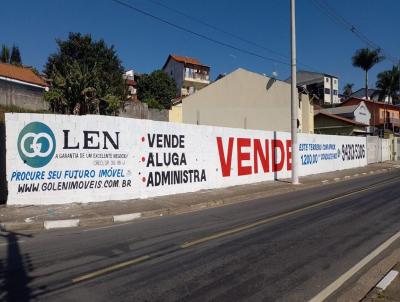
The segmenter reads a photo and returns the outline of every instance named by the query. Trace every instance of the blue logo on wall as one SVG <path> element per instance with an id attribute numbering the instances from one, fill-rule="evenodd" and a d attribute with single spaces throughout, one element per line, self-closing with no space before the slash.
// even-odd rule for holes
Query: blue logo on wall
<path id="1" fill-rule="evenodd" d="M 44 166 L 48 164 L 54 155 L 56 147 L 56 142 L 55 137 L 51 129 L 46 125 L 40 122 L 32 122 L 25 126 L 21 131 L 18 137 L 18 151 L 21 158 L 24 162 L 31 167 L 35 168 L 39 168 Z"/>

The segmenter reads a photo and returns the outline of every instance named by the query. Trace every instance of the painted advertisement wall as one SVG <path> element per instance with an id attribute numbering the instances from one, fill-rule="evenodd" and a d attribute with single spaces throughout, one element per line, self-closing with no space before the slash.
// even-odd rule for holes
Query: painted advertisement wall
<path id="1" fill-rule="evenodd" d="M 160 122 L 102 116 L 76 116 L 29 114 L 6 114 L 6 152 L 8 195 L 8 204 L 51 204 L 73 202 L 86 202 L 142 198 L 195 191 L 290 177 L 291 169 L 291 142 L 289 133 L 268 131 L 261 131 Z M 305 175 L 355 167 L 366 165 L 366 138 L 303 134 L 299 134 L 299 155 L 300 175 Z"/>

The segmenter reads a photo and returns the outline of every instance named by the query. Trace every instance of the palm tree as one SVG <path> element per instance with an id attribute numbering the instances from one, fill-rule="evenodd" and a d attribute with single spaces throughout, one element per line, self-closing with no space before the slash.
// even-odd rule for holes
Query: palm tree
<path id="1" fill-rule="evenodd" d="M 354 67 L 358 67 L 364 70 L 365 72 L 365 96 L 367 100 L 368 98 L 368 71 L 376 64 L 380 62 L 384 59 L 384 57 L 380 55 L 380 49 L 371 50 L 368 48 L 363 48 L 356 51 L 356 52 L 352 58 L 352 63 Z"/>
<path id="2" fill-rule="evenodd" d="M 354 84 L 352 83 L 347 83 L 343 88 L 343 94 L 345 98 L 348 98 L 353 92 L 353 88 Z"/>
<path id="3" fill-rule="evenodd" d="M 377 77 L 376 87 L 380 89 L 381 91 L 380 97 L 383 98 L 388 97 L 394 102 L 398 100 L 398 96 L 397 93 L 399 90 L 399 70 L 397 66 L 393 66 L 391 70 L 387 70 L 379 73 Z"/>

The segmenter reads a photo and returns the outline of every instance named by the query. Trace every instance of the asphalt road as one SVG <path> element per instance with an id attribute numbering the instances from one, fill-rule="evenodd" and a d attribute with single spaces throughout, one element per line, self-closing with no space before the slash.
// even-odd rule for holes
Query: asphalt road
<path id="1" fill-rule="evenodd" d="M 182 215 L 142 220 L 127 224 L 94 229 L 80 228 L 29 234 L 9 233 L 0 233 L 0 301 L 273 301 L 306 301 L 315 296 L 383 242 L 400 230 L 400 170 L 387 173 L 364 177 L 292 193 Z"/>

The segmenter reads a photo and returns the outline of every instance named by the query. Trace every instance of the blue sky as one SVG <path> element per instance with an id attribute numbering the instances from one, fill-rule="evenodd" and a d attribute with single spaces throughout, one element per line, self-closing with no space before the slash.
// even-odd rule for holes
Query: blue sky
<path id="1" fill-rule="evenodd" d="M 211 66 L 212 79 L 220 73 L 229 72 L 239 67 L 270 75 L 275 71 L 280 79 L 286 79 L 290 73 L 289 66 L 261 59 L 205 41 L 123 7 L 109 0 L 67 0 L 47 0 L 31 1 L 13 0 L 2 3 L 0 13 L 0 44 L 19 45 L 24 63 L 42 70 L 49 54 L 57 50 L 55 38 L 65 39 L 70 31 L 89 33 L 95 38 L 104 38 L 109 45 L 114 45 L 123 63 L 125 69 L 133 69 L 140 72 L 148 72 L 161 68 L 169 53 L 173 53 L 197 58 L 207 65 Z M 157 0 L 169 6 L 262 45 L 286 56 L 290 55 L 289 0 L 255 0 L 249 1 L 209 0 L 195 1 L 173 0 Z M 351 57 L 357 48 L 366 46 L 352 34 L 334 23 L 313 4 L 312 0 L 297 0 L 297 29 L 298 61 L 319 71 L 336 75 L 340 78 L 341 87 L 348 82 L 354 83 L 356 89 L 363 85 L 363 72 L 351 66 Z M 326 2 L 372 40 L 396 58 L 400 56 L 400 43 L 397 20 L 400 10 L 400 1 L 391 0 L 317 0 Z M 148 0 L 124 0 L 139 8 L 215 39 L 265 56 L 283 60 L 289 60 L 222 34 L 152 3 Z M 373 68 L 370 74 L 370 84 L 374 85 L 377 73 L 392 66 L 391 62 L 386 60 Z"/>

